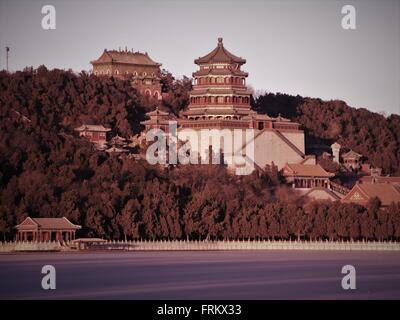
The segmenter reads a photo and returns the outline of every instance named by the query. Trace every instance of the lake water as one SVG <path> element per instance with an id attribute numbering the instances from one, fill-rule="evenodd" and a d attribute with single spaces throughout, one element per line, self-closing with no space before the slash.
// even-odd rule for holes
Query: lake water
<path id="1" fill-rule="evenodd" d="M 0 299 L 6 299 L 384 299 L 400 299 L 400 252 L 278 251 L 234 251 L 164 252 L 106 252 L 64 253 L 34 253 L 4 254 L 0 255 Z M 341 270 L 344 265 L 353 265 L 356 270 L 356 290 L 344 290 L 341 285 L 342 277 Z M 40 271 L 44 265 L 53 265 L 56 270 L 56 290 L 43 290 L 41 286 L 43 275 Z"/>

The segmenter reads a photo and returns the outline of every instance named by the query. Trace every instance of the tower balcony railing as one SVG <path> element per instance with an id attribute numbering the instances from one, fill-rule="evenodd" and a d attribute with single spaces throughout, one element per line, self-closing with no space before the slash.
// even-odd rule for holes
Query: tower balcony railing
<path id="1" fill-rule="evenodd" d="M 192 84 L 194 85 L 192 86 L 197 87 L 206 87 L 215 86 L 219 86 L 223 87 L 224 86 L 235 87 L 246 88 L 246 83 L 235 83 L 227 82 L 219 83 L 215 82 L 211 83 L 210 82 L 204 83 L 200 83 L 196 82 Z"/>
<path id="2" fill-rule="evenodd" d="M 250 106 L 250 103 L 248 102 L 190 102 L 189 107 L 191 106 L 196 107 L 201 107 L 218 106 Z"/>

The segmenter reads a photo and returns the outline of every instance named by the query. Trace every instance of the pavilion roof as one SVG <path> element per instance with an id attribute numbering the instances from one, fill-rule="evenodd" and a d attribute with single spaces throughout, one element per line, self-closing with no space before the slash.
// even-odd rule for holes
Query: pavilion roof
<path id="1" fill-rule="evenodd" d="M 74 129 L 76 131 L 91 131 L 104 132 L 108 132 L 112 130 L 110 128 L 106 128 L 102 125 L 92 125 L 84 124 Z"/>
<path id="2" fill-rule="evenodd" d="M 147 116 L 169 116 L 170 114 L 170 113 L 162 111 L 161 109 L 160 111 L 158 107 L 156 107 L 156 109 L 150 112 L 146 113 Z"/>
<path id="3" fill-rule="evenodd" d="M 364 176 L 360 178 L 360 181 L 363 183 L 388 183 L 400 185 L 400 176 Z"/>
<path id="4" fill-rule="evenodd" d="M 22 222 L 16 226 L 17 229 L 22 230 L 29 229 L 33 227 L 43 229 L 62 230 L 75 229 L 79 229 L 82 227 L 81 226 L 73 224 L 73 223 L 69 221 L 66 217 L 58 218 L 32 218 L 28 217 Z"/>
<path id="5" fill-rule="evenodd" d="M 324 170 L 319 164 L 295 164 L 291 163 L 291 164 L 287 163 L 284 169 L 284 175 L 286 176 L 303 177 L 331 177 L 335 175 Z"/>
<path id="6" fill-rule="evenodd" d="M 223 45 L 223 40 L 222 38 L 218 38 L 218 44 L 216 48 L 212 51 L 206 55 L 202 57 L 200 57 L 194 61 L 196 64 L 217 63 L 236 63 L 243 64 L 247 61 L 246 60 L 236 56 L 229 52 Z"/>
<path id="7" fill-rule="evenodd" d="M 128 51 L 110 50 L 104 49 L 103 54 L 96 60 L 90 62 L 94 65 L 96 64 L 109 63 L 121 63 L 139 65 L 157 66 L 161 66 L 163 64 L 158 63 L 151 59 L 147 53 Z"/>
<path id="8" fill-rule="evenodd" d="M 363 155 L 359 154 L 352 150 L 350 150 L 350 151 L 342 155 L 342 158 L 361 158 L 362 156 Z"/>
<path id="9" fill-rule="evenodd" d="M 351 201 L 353 195 L 358 192 L 362 195 L 365 200 L 367 200 L 375 197 L 379 198 L 383 206 L 387 206 L 392 202 L 400 202 L 400 191 L 393 185 L 389 183 L 357 183 L 353 188 L 343 200 L 345 202 Z"/>

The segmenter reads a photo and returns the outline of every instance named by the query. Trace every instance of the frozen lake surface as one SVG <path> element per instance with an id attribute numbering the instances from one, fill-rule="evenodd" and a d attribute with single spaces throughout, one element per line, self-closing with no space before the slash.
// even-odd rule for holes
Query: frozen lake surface
<path id="1" fill-rule="evenodd" d="M 6 299 L 400 299 L 400 252 L 278 251 L 236 251 L 168 252 L 157 252 L 30 253 L 8 254 L 0 254 L 0 299 Z M 43 265 L 53 265 L 56 269 L 56 290 L 43 290 L 41 286 L 42 277 L 41 270 Z M 341 270 L 344 265 L 353 265 L 356 269 L 356 290 L 343 290 L 341 286 L 342 275 Z"/>

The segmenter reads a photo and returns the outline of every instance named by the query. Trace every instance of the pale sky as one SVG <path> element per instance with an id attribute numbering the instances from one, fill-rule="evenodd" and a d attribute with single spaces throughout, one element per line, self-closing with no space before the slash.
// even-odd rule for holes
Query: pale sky
<path id="1" fill-rule="evenodd" d="M 321 0 L 272 1 L 264 0 L 213 0 L 95 0 L 44 0 L 0 0 L 0 69 L 6 69 L 5 46 L 11 47 L 9 64 L 11 71 L 20 70 L 27 66 L 38 66 L 43 64 L 50 68 L 72 69 L 76 71 L 92 69 L 89 61 L 98 58 L 104 49 L 132 48 L 136 51 L 148 52 L 151 57 L 176 76 L 190 75 L 197 69 L 193 60 L 215 48 L 218 37 L 223 37 L 225 47 L 234 54 L 244 58 L 248 61 L 242 68 L 250 74 L 247 83 L 255 89 L 321 98 L 326 100 L 339 99 L 346 101 L 350 106 L 367 108 L 373 111 L 400 114 L 400 0 L 361 0 L 355 1 Z M 41 26 L 41 7 L 48 4 L 56 7 L 56 30 L 43 30 Z M 342 14 L 341 9 L 346 3 L 356 7 L 356 30 L 344 30 L 341 25 Z"/>

